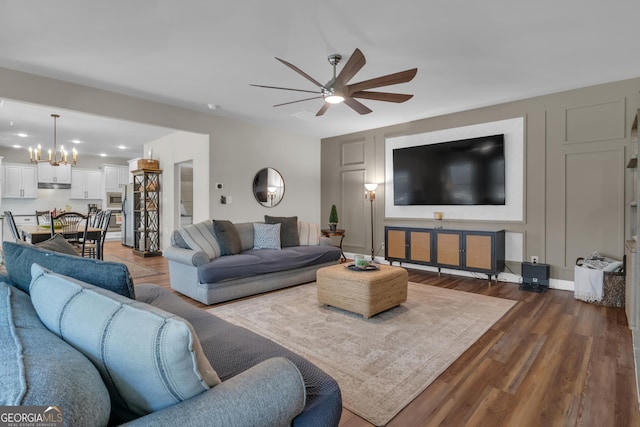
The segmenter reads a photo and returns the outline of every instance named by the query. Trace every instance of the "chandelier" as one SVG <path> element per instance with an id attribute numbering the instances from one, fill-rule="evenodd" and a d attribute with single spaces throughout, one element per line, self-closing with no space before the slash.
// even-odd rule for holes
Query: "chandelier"
<path id="1" fill-rule="evenodd" d="M 48 152 L 48 159 L 42 159 L 41 157 L 42 149 L 40 144 L 34 149 L 29 146 L 29 152 L 30 162 L 35 163 L 44 162 L 48 162 L 53 166 L 66 165 L 70 163 L 76 166 L 78 154 L 75 148 L 73 148 L 71 162 L 68 161 L 68 153 L 61 144 L 59 152 L 60 156 L 58 160 L 58 155 L 56 133 L 56 128 L 57 120 L 60 116 L 56 114 L 51 114 L 54 120 L 54 129 L 53 150 L 49 149 Z"/>

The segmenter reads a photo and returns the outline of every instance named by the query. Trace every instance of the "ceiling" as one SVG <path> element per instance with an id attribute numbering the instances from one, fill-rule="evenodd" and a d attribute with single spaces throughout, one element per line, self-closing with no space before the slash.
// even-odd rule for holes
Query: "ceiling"
<path id="1" fill-rule="evenodd" d="M 509 0 L 466 1 L 278 0 L 184 0 L 148 0 L 105 2 L 65 0 L 37 3 L 5 0 L 0 6 L 0 66 L 113 91 L 225 117 L 230 117 L 320 138 L 329 137 L 554 92 L 640 76 L 640 55 L 636 54 L 640 3 L 636 0 L 576 0 L 524 2 Z M 323 100 L 306 101 L 275 108 L 271 105 L 307 98 L 308 94 L 252 87 L 250 83 L 313 90 L 314 85 L 273 58 L 288 60 L 321 83 L 333 77 L 327 56 L 333 53 L 343 54 L 343 65 L 356 47 L 364 53 L 367 63 L 350 83 L 416 67 L 419 74 L 409 83 L 386 87 L 384 91 L 414 94 L 413 99 L 401 104 L 361 100 L 374 111 L 362 117 L 343 104 L 331 107 L 323 117 L 314 117 Z M 7 99 L 0 109 L 0 145 L 19 144 L 14 137 L 19 125 L 39 127 L 45 141 L 52 140 L 52 112 L 59 112 L 58 131 L 85 141 L 77 150 L 97 153 L 117 144 L 134 147 L 147 141 L 166 134 L 170 130 L 120 122 L 80 116 L 76 122 L 74 113 L 16 105 Z M 131 157 L 128 153 L 109 148 L 115 157 Z M 84 119 L 96 132 L 81 128 Z"/>

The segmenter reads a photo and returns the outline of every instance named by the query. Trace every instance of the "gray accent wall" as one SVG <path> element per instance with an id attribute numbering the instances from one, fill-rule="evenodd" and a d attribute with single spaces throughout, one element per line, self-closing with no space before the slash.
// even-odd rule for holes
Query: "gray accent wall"
<path id="1" fill-rule="evenodd" d="M 337 205 L 340 219 L 339 227 L 348 230 L 343 244 L 345 251 L 366 254 L 371 252 L 369 201 L 364 199 L 364 182 L 379 182 L 374 205 L 374 246 L 377 256 L 383 256 L 384 226 L 391 225 L 433 227 L 433 218 L 399 219 L 385 216 L 384 196 L 385 170 L 385 138 L 416 134 L 519 117 L 524 117 L 524 220 L 515 222 L 459 220 L 445 216 L 445 227 L 465 229 L 503 229 L 520 240 L 522 244 L 510 247 L 508 267 L 515 273 L 520 273 L 520 263 L 513 260 L 528 260 L 535 254 L 541 262 L 550 264 L 552 278 L 572 281 L 575 260 L 594 251 L 618 259 L 624 258 L 624 240 L 631 238 L 628 206 L 632 199 L 631 172 L 625 167 L 630 157 L 630 130 L 634 116 L 640 104 L 640 78 L 568 91 L 395 125 L 321 140 L 322 197 L 321 204 L 323 226 L 327 221 L 332 203 Z"/>

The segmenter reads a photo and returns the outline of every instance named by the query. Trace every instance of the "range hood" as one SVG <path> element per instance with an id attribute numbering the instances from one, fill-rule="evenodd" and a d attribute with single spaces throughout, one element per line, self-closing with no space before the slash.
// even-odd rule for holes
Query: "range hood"
<path id="1" fill-rule="evenodd" d="M 37 188 L 40 189 L 70 189 L 72 184 L 68 183 L 60 183 L 42 182 L 38 182 Z"/>
<path id="2" fill-rule="evenodd" d="M 47 162 L 42 162 L 37 164 L 38 189 L 71 189 L 71 165 L 67 165 L 61 164 L 57 166 L 54 166 Z"/>

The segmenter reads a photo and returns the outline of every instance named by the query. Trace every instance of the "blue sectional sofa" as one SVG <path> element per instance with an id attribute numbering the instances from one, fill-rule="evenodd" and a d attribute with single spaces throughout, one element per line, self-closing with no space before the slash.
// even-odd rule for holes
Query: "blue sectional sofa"
<path id="1" fill-rule="evenodd" d="M 179 424 L 194 426 L 338 426 L 342 404 L 339 387 L 333 379 L 307 360 L 271 341 L 248 330 L 231 324 L 191 305 L 171 291 L 152 284 L 133 286 L 126 265 L 89 259 L 43 250 L 27 244 L 4 242 L 3 247 L 7 272 L 0 277 L 0 406 L 57 406 L 63 409 L 65 426 L 91 425 L 172 426 Z M 186 394 L 181 383 L 185 376 L 195 377 L 194 371 L 203 374 L 190 383 L 191 390 Z M 167 360 L 177 360 L 176 365 L 187 363 L 187 370 L 179 371 L 185 367 L 157 364 Z M 155 374 L 164 386 L 157 386 L 147 378 Z M 165 332 L 167 324 L 187 335 Z M 174 354 L 181 345 L 188 357 Z M 154 355 L 147 363 L 144 359 L 149 352 Z M 190 360 L 195 368 L 188 369 Z"/>

